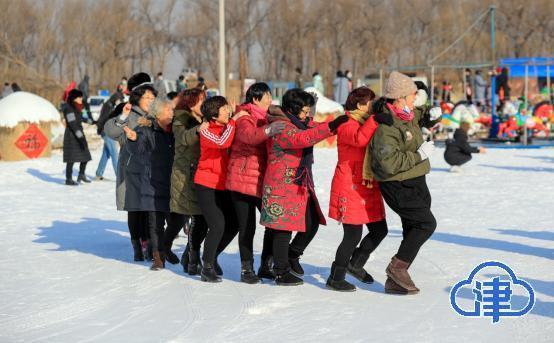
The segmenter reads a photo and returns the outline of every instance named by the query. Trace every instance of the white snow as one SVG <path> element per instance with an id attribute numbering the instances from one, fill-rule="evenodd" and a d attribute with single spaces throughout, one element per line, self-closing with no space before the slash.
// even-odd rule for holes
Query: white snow
<path id="1" fill-rule="evenodd" d="M 338 112 L 343 113 L 344 109 L 342 105 L 326 97 L 314 87 L 309 87 L 305 88 L 306 93 L 307 92 L 316 94 L 318 98 L 316 105 L 316 113 L 326 114 Z"/>
<path id="2" fill-rule="evenodd" d="M 3 243 L 0 253 L 0 342 L 328 342 L 486 342 L 551 342 L 554 331 L 554 224 L 552 213 L 554 206 L 554 150 L 489 150 L 487 154 L 477 155 L 460 174 L 450 174 L 442 157 L 443 149 L 437 149 L 432 157 L 433 170 L 428 177 L 438 228 L 431 240 L 424 245 L 410 271 L 421 291 L 420 295 L 405 297 L 384 294 L 385 268 L 401 241 L 399 217 L 388 210 L 389 234 L 366 265 L 377 281 L 372 285 L 364 285 L 348 277 L 359 289 L 353 293 L 338 293 L 325 289 L 325 281 L 342 235 L 341 229 L 333 219 L 318 234 L 301 260 L 306 271 L 305 284 L 298 287 L 277 287 L 270 283 L 247 285 L 239 282 L 239 260 L 236 240 L 219 260 L 225 273 L 222 284 L 207 284 L 182 273 L 180 266 L 169 266 L 165 271 L 149 271 L 149 263 L 133 263 L 125 213 L 115 211 L 114 181 L 102 181 L 76 187 L 63 186 L 64 168 L 60 151 L 55 151 L 52 158 L 17 162 L 0 162 L 0 239 Z M 528 281 L 535 288 L 537 300 L 534 310 L 522 318 L 503 318 L 493 326 L 489 318 L 464 318 L 453 312 L 449 302 L 449 288 L 466 277 L 476 265 L 487 260 L 498 260 L 511 266 L 518 277 Z M 316 149 L 314 171 L 318 196 L 326 214 L 336 155 L 335 149 Z M 87 169 L 90 176 L 94 175 L 100 152 L 97 148 Z M 262 230 L 256 234 L 256 269 L 259 262 Z M 181 235 L 173 246 L 180 256 L 186 240 Z M 106 177 L 114 179 L 113 171 L 108 163 Z"/>
<path id="3" fill-rule="evenodd" d="M 13 128 L 20 122 L 28 122 L 32 123 L 47 122 L 60 122 L 60 114 L 54 105 L 47 100 L 37 95 L 31 93 L 20 91 L 11 94 L 1 100 L 0 101 L 0 127 L 6 127 Z"/>

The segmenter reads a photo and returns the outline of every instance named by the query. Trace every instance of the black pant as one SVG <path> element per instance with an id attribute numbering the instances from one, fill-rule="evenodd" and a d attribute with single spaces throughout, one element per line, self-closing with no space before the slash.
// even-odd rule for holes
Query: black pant
<path id="1" fill-rule="evenodd" d="M 237 231 L 236 219 L 232 203 L 229 192 L 225 191 L 212 189 L 198 184 L 195 184 L 199 206 L 208 225 L 207 233 L 204 244 L 204 249 L 202 258 L 205 263 L 214 263 L 218 252 L 218 247 L 225 232 Z"/>
<path id="2" fill-rule="evenodd" d="M 72 162 L 68 162 L 66 165 L 66 180 L 72 180 L 73 168 L 74 163 Z M 79 176 L 83 176 L 86 174 L 85 173 L 87 162 L 81 162 L 79 168 Z"/>
<path id="3" fill-rule="evenodd" d="M 163 244 L 164 238 L 165 225 L 169 220 L 170 214 L 165 212 L 156 211 L 148 212 L 148 228 L 150 235 L 150 241 L 152 246 L 152 250 L 161 252 L 165 251 Z"/>
<path id="4" fill-rule="evenodd" d="M 347 266 L 354 251 L 361 239 L 359 248 L 361 252 L 368 255 L 372 253 L 386 236 L 388 233 L 388 228 L 385 218 L 381 221 L 366 224 L 369 231 L 368 234 L 361 240 L 363 230 L 363 225 L 343 224 L 344 233 L 343 238 L 337 250 L 335 260 L 336 266 L 345 267 Z"/>
<path id="5" fill-rule="evenodd" d="M 241 261 L 254 261 L 253 248 L 253 243 L 256 227 L 256 208 L 259 212 L 261 208 L 261 199 L 256 197 L 236 192 L 230 192 L 232 201 L 236 215 L 237 223 L 237 231 L 229 230 L 225 232 L 218 247 L 218 255 L 227 247 L 234 238 L 238 230 L 239 238 L 239 248 Z M 265 230 L 262 252 L 262 261 L 272 255 L 272 234 L 271 230 Z"/>
<path id="6" fill-rule="evenodd" d="M 173 242 L 184 225 L 185 221 L 185 215 L 178 213 L 171 212 L 168 217 L 167 223 L 167 227 L 164 234 L 164 243 L 163 241 L 164 250 L 171 250 Z"/>
<path id="7" fill-rule="evenodd" d="M 128 211 L 128 227 L 130 235 L 132 240 L 140 240 L 138 239 L 147 240 L 148 238 L 148 212 L 142 211 Z"/>
<path id="8" fill-rule="evenodd" d="M 190 220 L 189 230 L 188 237 L 188 243 L 190 244 L 190 248 L 196 251 L 200 250 L 202 242 L 205 240 L 208 228 L 206 221 L 203 215 L 194 215 L 187 220 Z"/>
<path id="9" fill-rule="evenodd" d="M 445 152 L 444 158 L 445 156 L 445 160 L 449 165 L 454 166 L 460 166 L 466 163 L 472 159 L 472 158 L 471 154 L 457 153 L 450 153 L 446 154 Z"/>
<path id="10" fill-rule="evenodd" d="M 412 263 L 419 251 L 421 247 L 432 234 L 436 228 L 437 223 L 431 211 L 431 196 L 425 180 L 425 176 L 420 176 L 415 178 L 403 181 L 392 181 L 380 183 L 381 192 L 388 206 L 400 216 L 403 229 L 403 239 L 396 256 L 405 262 Z"/>
<path id="11" fill-rule="evenodd" d="M 273 230 L 273 245 L 274 267 L 275 273 L 279 275 L 286 274 L 290 269 L 289 258 L 297 258 L 302 255 L 306 248 L 315 236 L 319 226 L 319 216 L 315 207 L 314 201 L 310 198 L 308 201 L 306 211 L 305 221 L 306 232 L 298 232 L 292 242 L 290 242 L 293 232 L 280 230 Z"/>

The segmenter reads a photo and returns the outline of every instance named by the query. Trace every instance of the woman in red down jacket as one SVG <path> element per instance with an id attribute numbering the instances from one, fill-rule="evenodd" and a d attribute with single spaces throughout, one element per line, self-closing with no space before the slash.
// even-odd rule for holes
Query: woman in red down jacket
<path id="1" fill-rule="evenodd" d="M 255 83 L 247 90 L 245 103 L 238 107 L 236 111 L 243 111 L 249 113 L 236 121 L 236 131 L 235 138 L 231 147 L 225 187 L 230 192 L 238 222 L 239 246 L 241 261 L 241 281 L 250 284 L 260 283 L 260 278 L 275 279 L 272 270 L 272 239 L 271 230 L 265 230 L 260 268 L 256 277 L 253 266 L 254 257 L 253 252 L 253 243 L 256 226 L 256 208 L 261 211 L 261 201 L 262 187 L 267 161 L 267 154 L 265 142 L 268 138 L 282 132 L 285 126 L 284 122 L 277 122 L 267 125 L 267 112 L 272 100 L 271 92 L 269 86 L 264 83 Z M 238 233 L 229 231 L 224 234 L 217 252 L 223 251 Z"/>
<path id="2" fill-rule="evenodd" d="M 236 230 L 236 222 L 234 210 L 231 204 L 229 192 L 225 191 L 225 184 L 229 157 L 228 150 L 235 136 L 235 120 L 246 114 L 242 112 L 231 118 L 231 110 L 225 98 L 221 96 L 215 96 L 206 100 L 201 107 L 201 111 L 205 119 L 209 122 L 209 126 L 199 132 L 200 140 L 200 157 L 194 178 L 195 188 L 199 206 L 208 225 L 208 229 L 204 243 L 204 249 L 202 259 L 204 263 L 200 274 L 202 281 L 213 282 L 220 282 L 221 278 L 216 274 L 215 265 L 218 246 L 225 231 Z"/>
<path id="3" fill-rule="evenodd" d="M 332 183 L 329 210 L 329 216 L 343 224 L 344 236 L 337 250 L 335 260 L 332 265 L 331 274 L 327 281 L 327 286 L 331 289 L 341 291 L 353 291 L 357 288 L 345 280 L 346 271 L 364 283 L 373 283 L 373 278 L 363 268 L 370 255 L 376 248 L 388 233 L 383 202 L 378 183 L 372 177 L 370 160 L 367 153 L 368 145 L 378 125 L 374 120 L 374 116 L 369 114 L 372 101 L 375 97 L 374 91 L 366 87 L 361 87 L 354 90 L 349 94 L 345 106 L 348 121 L 337 130 L 337 140 L 338 160 Z M 363 225 L 368 227 L 369 232 L 361 242 L 360 246 L 356 248 L 362 237 Z"/>
<path id="4" fill-rule="evenodd" d="M 274 267 L 277 285 L 299 285 L 303 283 L 300 277 L 304 273 L 298 259 L 314 237 L 320 224 L 325 224 L 325 219 L 318 204 L 314 189 L 311 167 L 313 163 L 313 146 L 318 142 L 332 135 L 339 126 L 349 119 L 345 116 L 341 116 L 328 123 L 316 124 L 309 118 L 310 108 L 316 104 L 312 95 L 300 89 L 290 89 L 283 95 L 282 108 L 274 106 L 270 107 L 268 119 L 269 123 L 281 121 L 286 124 L 283 132 L 267 140 L 268 162 L 263 185 L 261 218 L 260 223 L 273 231 L 273 245 Z M 297 232 L 293 241 L 289 244 L 293 231 Z"/>

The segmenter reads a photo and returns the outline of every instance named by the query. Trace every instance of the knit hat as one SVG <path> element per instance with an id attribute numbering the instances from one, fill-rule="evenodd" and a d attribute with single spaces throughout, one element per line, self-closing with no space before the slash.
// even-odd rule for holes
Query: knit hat
<path id="1" fill-rule="evenodd" d="M 128 90 L 131 91 L 138 88 L 139 87 L 147 85 L 148 86 L 153 87 L 153 84 L 149 75 L 143 72 L 140 72 L 130 77 L 127 83 Z"/>
<path id="2" fill-rule="evenodd" d="M 404 97 L 414 93 L 417 91 L 417 87 L 412 79 L 406 75 L 403 74 L 396 71 L 393 71 L 390 75 L 385 87 L 385 98 L 392 99 L 396 99 Z"/>

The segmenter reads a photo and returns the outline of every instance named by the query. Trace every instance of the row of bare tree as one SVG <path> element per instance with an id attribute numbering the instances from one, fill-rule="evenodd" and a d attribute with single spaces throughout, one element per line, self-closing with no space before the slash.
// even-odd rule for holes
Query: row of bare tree
<path id="1" fill-rule="evenodd" d="M 292 79 L 295 68 L 300 68 L 307 79 L 316 70 L 330 83 L 337 70 L 350 69 L 357 78 L 374 71 L 380 66 L 390 67 L 426 64 L 456 40 L 491 4 L 496 6 L 496 57 L 552 56 L 554 43 L 554 0 L 388 0 L 226 0 L 226 27 L 227 69 L 239 78 L 254 77 L 261 79 Z M 18 82 L 23 88 L 54 99 L 70 80 L 79 80 L 86 74 L 90 74 L 92 87 L 113 87 L 122 76 L 141 70 L 154 74 L 172 63 L 195 69 L 210 79 L 216 79 L 218 64 L 218 0 L 17 0 L 0 0 L 0 80 Z M 490 16 L 485 16 L 454 46 L 433 63 L 440 64 L 480 62 L 490 62 L 492 56 L 490 48 Z"/>

